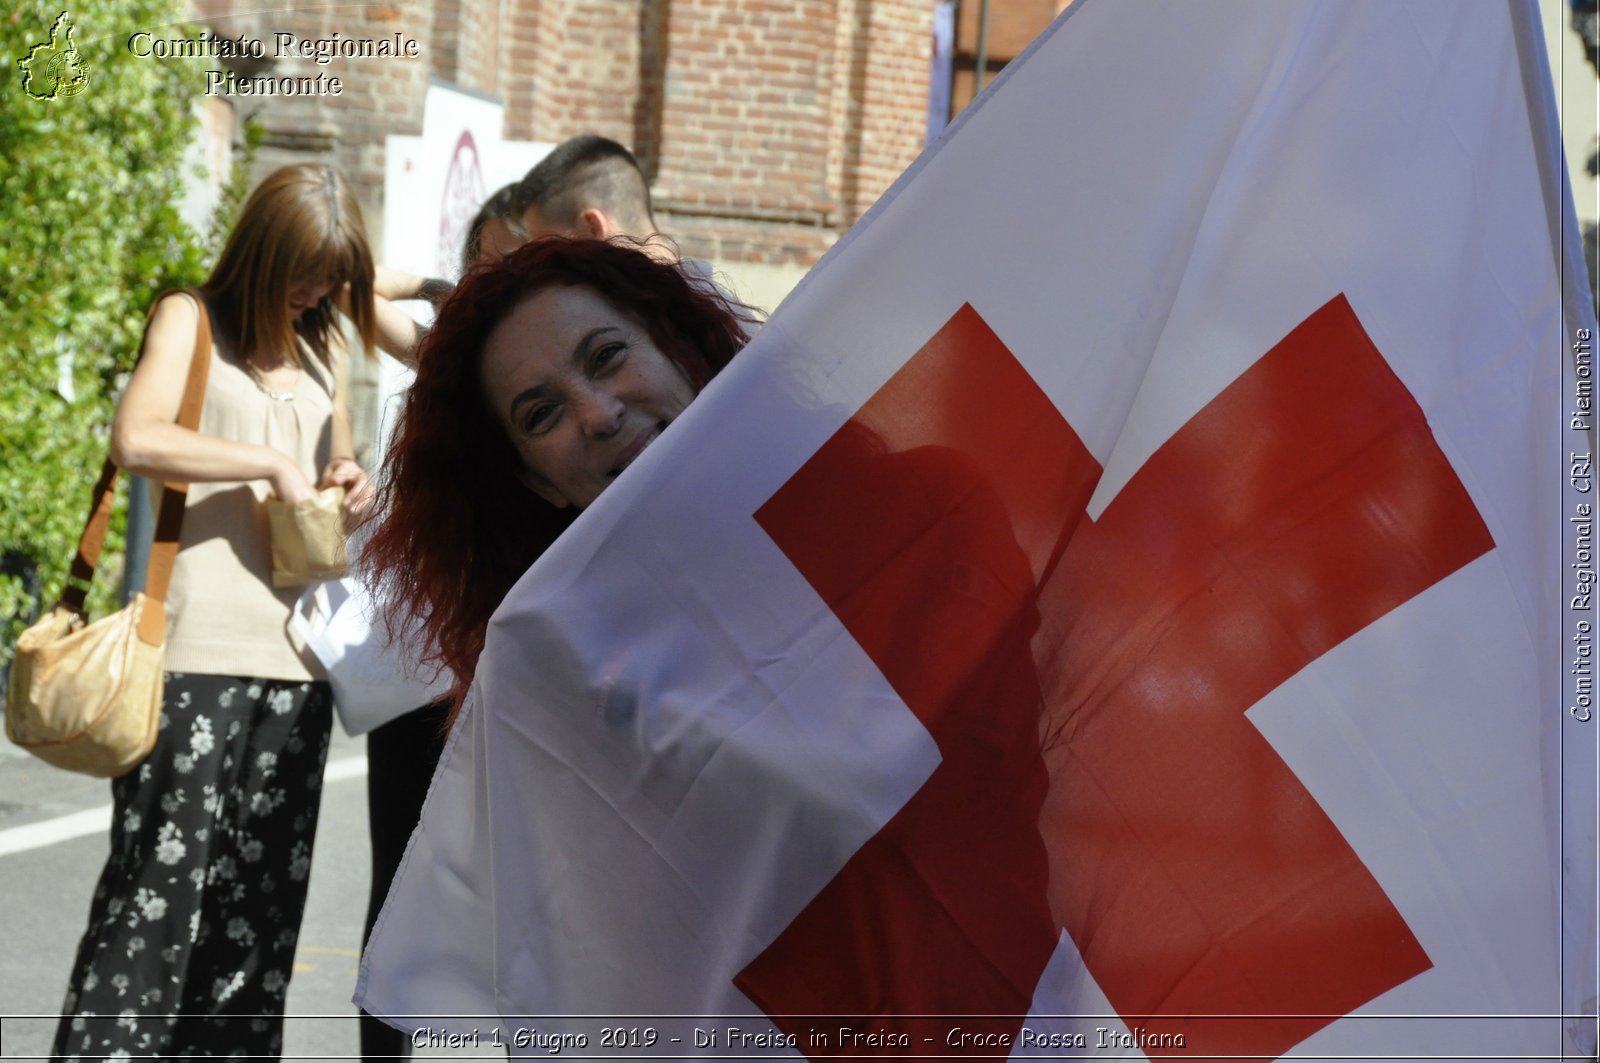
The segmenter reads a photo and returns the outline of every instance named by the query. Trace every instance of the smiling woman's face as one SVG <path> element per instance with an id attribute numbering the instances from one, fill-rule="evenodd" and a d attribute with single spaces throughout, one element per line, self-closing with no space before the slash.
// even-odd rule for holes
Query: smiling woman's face
<path id="1" fill-rule="evenodd" d="M 525 299 L 489 334 L 483 353 L 481 380 L 487 402 L 523 461 L 522 480 L 553 505 L 585 507 L 590 504 L 695 397 L 688 377 L 658 349 L 644 328 L 588 287 L 550 287 Z"/>
<path id="2" fill-rule="evenodd" d="M 315 306 L 332 291 L 334 286 L 329 282 L 313 277 L 299 278 L 289 289 L 289 308 L 292 316 L 297 318 L 307 310 Z"/>

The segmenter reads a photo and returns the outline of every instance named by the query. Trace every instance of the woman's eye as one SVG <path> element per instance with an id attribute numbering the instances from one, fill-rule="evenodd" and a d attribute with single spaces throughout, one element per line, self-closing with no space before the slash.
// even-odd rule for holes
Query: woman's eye
<path id="1" fill-rule="evenodd" d="M 621 360 L 626 350 L 625 344 L 619 342 L 605 345 L 594 350 L 591 355 L 591 371 L 599 372 Z"/>
<path id="2" fill-rule="evenodd" d="M 557 409 L 556 404 L 546 403 L 534 407 L 527 412 L 523 424 L 523 430 L 527 433 L 538 433 L 550 427 L 554 422 Z"/>

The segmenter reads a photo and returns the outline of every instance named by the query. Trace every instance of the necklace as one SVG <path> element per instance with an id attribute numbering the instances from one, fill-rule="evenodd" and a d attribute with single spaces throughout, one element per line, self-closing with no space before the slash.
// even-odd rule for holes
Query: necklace
<path id="1" fill-rule="evenodd" d="M 247 361 L 246 366 L 249 376 L 258 389 L 272 401 L 285 403 L 294 401 L 296 395 L 292 389 L 293 382 L 297 382 L 301 371 L 298 366 L 294 367 L 295 371 L 291 381 L 291 390 L 277 390 L 269 387 L 264 375 L 257 365 L 251 361 Z"/>

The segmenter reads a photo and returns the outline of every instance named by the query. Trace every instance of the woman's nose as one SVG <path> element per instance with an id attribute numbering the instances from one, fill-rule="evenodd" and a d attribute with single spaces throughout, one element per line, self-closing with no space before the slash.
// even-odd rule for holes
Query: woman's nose
<path id="1" fill-rule="evenodd" d="M 597 438 L 608 437 L 621 429 L 626 406 L 618 397 L 608 390 L 601 388 L 589 388 L 579 404 L 579 419 L 586 435 Z"/>

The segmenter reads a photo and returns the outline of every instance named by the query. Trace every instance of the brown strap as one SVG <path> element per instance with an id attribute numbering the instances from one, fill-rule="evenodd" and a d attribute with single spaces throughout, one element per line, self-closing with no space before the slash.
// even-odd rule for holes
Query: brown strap
<path id="1" fill-rule="evenodd" d="M 93 578 L 114 503 L 114 491 L 118 470 L 116 465 L 108 458 L 103 465 L 101 476 L 93 490 L 90 514 L 69 571 L 70 583 L 61 596 L 62 604 L 81 614 L 85 611 L 84 602 L 89 584 Z"/>
<path id="2" fill-rule="evenodd" d="M 187 489 L 187 483 L 164 483 L 146 578 L 145 593 L 149 602 L 139 624 L 139 637 L 149 645 L 161 645 L 165 636 L 164 601 L 177 552 Z M 68 576 L 73 582 L 63 592 L 60 604 L 80 614 L 86 613 L 85 599 L 101 553 L 113 505 L 118 468 L 108 457 L 95 487 L 90 513 Z M 210 364 L 211 332 L 209 315 L 198 293 L 190 292 L 197 304 L 199 313 L 195 346 L 176 424 L 192 430 L 198 429 Z"/>

